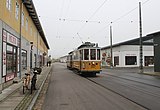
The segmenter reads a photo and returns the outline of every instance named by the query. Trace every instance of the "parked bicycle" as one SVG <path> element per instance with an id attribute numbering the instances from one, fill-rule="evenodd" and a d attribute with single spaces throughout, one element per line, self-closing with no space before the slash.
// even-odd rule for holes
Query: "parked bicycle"
<path id="1" fill-rule="evenodd" d="M 23 79 L 23 95 L 27 89 L 28 91 L 29 89 L 31 94 L 32 94 L 33 90 L 36 90 L 36 84 L 37 78 L 37 74 L 40 74 L 42 70 L 43 69 L 39 68 L 35 67 L 35 69 L 34 67 L 32 71 L 28 71 L 28 73 L 25 73 L 25 77 Z M 32 88 L 30 90 L 29 88 L 29 86 Z M 33 75 L 31 79 L 31 77 L 32 73 Z M 31 87 L 30 85 L 30 81 L 31 83 Z"/>
<path id="2" fill-rule="evenodd" d="M 31 95 L 34 89 L 35 91 L 36 89 L 36 84 L 38 71 L 36 70 L 34 70 L 33 73 L 34 74 L 32 78 L 31 85 Z"/>
<path id="3" fill-rule="evenodd" d="M 25 72 L 25 77 L 23 79 L 23 95 L 27 89 L 28 90 L 29 90 L 29 86 L 31 78 L 30 72 L 26 73 Z"/>

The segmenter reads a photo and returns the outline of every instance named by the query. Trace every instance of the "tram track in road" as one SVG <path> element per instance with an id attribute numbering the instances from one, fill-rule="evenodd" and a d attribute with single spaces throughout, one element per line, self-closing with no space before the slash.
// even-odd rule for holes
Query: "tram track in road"
<path id="1" fill-rule="evenodd" d="M 139 103 L 138 103 L 135 101 L 129 98 L 124 95 L 123 95 L 120 93 L 114 90 L 99 83 L 91 79 L 92 78 L 85 77 L 86 79 L 95 84 L 101 87 L 103 87 L 103 88 L 108 90 L 120 96 L 133 103 L 147 110 L 149 110 L 151 109 L 147 107 Z"/>
<path id="2" fill-rule="evenodd" d="M 159 97 L 160 98 L 159 94 L 160 90 L 159 87 L 157 87 L 143 83 L 132 80 L 125 79 L 117 77 L 115 77 L 109 76 L 113 78 L 111 79 L 114 79 L 118 82 L 116 82 L 118 86 L 119 83 L 120 86 L 124 86 L 126 88 L 134 89 L 135 90 L 142 93 L 155 97 Z M 127 84 L 127 80 L 131 82 L 135 82 L 129 85 Z M 152 87 L 152 90 L 149 89 L 149 87 Z M 111 83 L 113 82 L 111 81 L 110 81 Z M 152 91 L 153 89 L 154 91 L 155 92 Z M 148 87 L 145 87 L 146 86 Z"/>
<path id="3" fill-rule="evenodd" d="M 104 74 L 105 76 L 109 76 L 118 78 L 131 81 L 139 83 L 150 86 L 160 88 L 160 86 L 152 84 L 147 83 L 140 81 L 134 80 L 129 78 L 125 78 L 121 76 L 114 75 L 107 73 L 109 74 Z M 128 75 L 128 76 L 132 78 L 132 77 L 135 78 L 141 79 L 141 78 Z M 147 81 L 146 79 L 142 79 L 142 80 L 146 80 Z M 125 76 L 127 76 L 126 74 Z M 148 81 L 149 81 L 149 80 L 148 79 Z"/>
<path id="4" fill-rule="evenodd" d="M 153 109 L 155 110 L 159 110 L 160 104 L 160 98 L 159 94 L 160 90 L 160 87 L 158 86 L 153 85 L 140 82 L 124 78 L 111 76 L 107 77 L 106 78 L 100 75 L 99 77 L 84 77 L 88 80 L 110 91 L 117 94 L 126 99 L 144 108 L 149 110 Z"/>
<path id="5" fill-rule="evenodd" d="M 105 109 L 114 110 L 148 110 L 149 108 L 145 106 L 130 100 L 131 99 L 126 99 L 129 97 L 123 97 L 117 93 L 113 92 L 113 89 L 109 90 L 102 86 L 97 82 L 99 84 L 94 83 L 91 81 L 80 75 L 74 74 L 75 72 L 69 70 L 60 65 L 56 65 L 55 63 L 53 74 L 54 74 L 50 81 L 55 83 L 49 83 L 51 84 L 48 89 L 46 100 L 44 106 L 45 104 L 46 109 L 50 110 L 55 109 L 55 110 L 64 109 L 64 104 L 66 108 L 66 110 L 76 110 L 74 109 L 81 110 L 107 110 Z M 102 77 L 90 77 L 93 78 L 98 79 Z"/>

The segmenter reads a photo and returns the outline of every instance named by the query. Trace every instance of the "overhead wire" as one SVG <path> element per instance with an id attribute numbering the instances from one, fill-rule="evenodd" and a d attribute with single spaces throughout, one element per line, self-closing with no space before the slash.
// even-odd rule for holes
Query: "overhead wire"
<path id="1" fill-rule="evenodd" d="M 134 8 L 129 11 L 123 15 L 118 18 L 114 20 L 110 23 L 108 23 L 108 25 L 104 27 L 103 28 L 92 35 L 90 36 L 93 36 L 98 33 L 105 29 L 110 25 L 111 25 L 112 22 L 112 24 L 115 23 L 128 15 L 138 8 L 138 6 Z M 147 0 L 143 2 L 142 5 L 146 4 L 148 1 L 151 1 L 149 0 Z"/>
<path id="2" fill-rule="evenodd" d="M 108 1 L 110 0 L 105 0 L 96 10 L 87 20 L 88 21 L 95 15 L 104 4 Z M 78 31 L 78 32 L 82 30 L 80 29 L 83 29 L 88 22 L 85 22 L 85 24 L 81 26 L 79 30 Z"/>
<path id="3" fill-rule="evenodd" d="M 84 20 L 72 19 L 62 19 L 60 18 L 59 20 L 65 21 L 78 22 L 89 22 L 100 23 L 100 21 L 93 21 L 89 20 L 91 21 Z"/>
<path id="4" fill-rule="evenodd" d="M 67 16 L 68 15 L 71 3 L 71 0 L 69 0 L 69 2 L 64 16 Z"/>
<path id="5" fill-rule="evenodd" d="M 60 11 L 59 18 L 63 17 L 62 16 L 64 5 L 64 0 L 62 2 L 62 3 Z M 57 36 L 59 36 L 59 29 L 61 28 L 61 24 L 59 23 L 57 27 Z"/>

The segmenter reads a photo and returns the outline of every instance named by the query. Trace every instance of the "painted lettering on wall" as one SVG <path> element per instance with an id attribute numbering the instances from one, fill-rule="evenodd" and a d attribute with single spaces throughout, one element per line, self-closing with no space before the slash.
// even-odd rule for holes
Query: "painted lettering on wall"
<path id="1" fill-rule="evenodd" d="M 17 40 L 14 36 L 13 36 L 10 34 L 9 35 L 9 42 L 16 45 L 17 43 L 16 44 Z"/>
<path id="2" fill-rule="evenodd" d="M 3 41 L 7 41 L 7 33 L 4 29 L 3 32 Z"/>
<path id="3" fill-rule="evenodd" d="M 7 33 L 7 42 L 13 45 L 18 46 L 17 43 L 17 38 L 11 34 L 9 33 Z"/>
<path id="4" fill-rule="evenodd" d="M 12 34 L 11 34 L 5 30 L 3 30 L 3 41 L 4 41 L 11 44 L 15 46 L 19 46 L 19 39 Z"/>

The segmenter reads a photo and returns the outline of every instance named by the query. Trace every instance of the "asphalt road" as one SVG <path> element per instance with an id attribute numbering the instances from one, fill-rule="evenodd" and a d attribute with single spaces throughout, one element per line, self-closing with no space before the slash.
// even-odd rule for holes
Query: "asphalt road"
<path id="1" fill-rule="evenodd" d="M 150 76 L 142 74 L 134 73 L 129 70 L 125 69 L 125 72 L 123 72 L 124 70 L 114 70 L 109 69 L 111 70 L 103 70 L 100 76 L 99 74 L 98 77 L 92 78 L 88 78 L 91 80 L 101 85 L 110 90 L 115 92 L 120 95 L 127 98 L 140 105 L 145 107 L 150 110 L 160 110 L 160 94 L 159 96 L 160 90 L 160 82 L 159 77 L 155 76 Z"/>
<path id="2" fill-rule="evenodd" d="M 50 79 L 48 90 L 46 94 L 46 97 L 43 106 L 43 110 L 144 110 L 145 108 L 137 104 L 110 90 L 87 79 L 78 75 L 67 69 L 65 65 L 60 63 L 54 63 Z M 97 81 L 101 80 L 101 77 L 104 78 L 108 78 L 104 76 L 92 78 L 93 79 Z M 120 86 L 116 85 L 118 86 L 116 86 L 112 88 L 117 88 Z"/>

